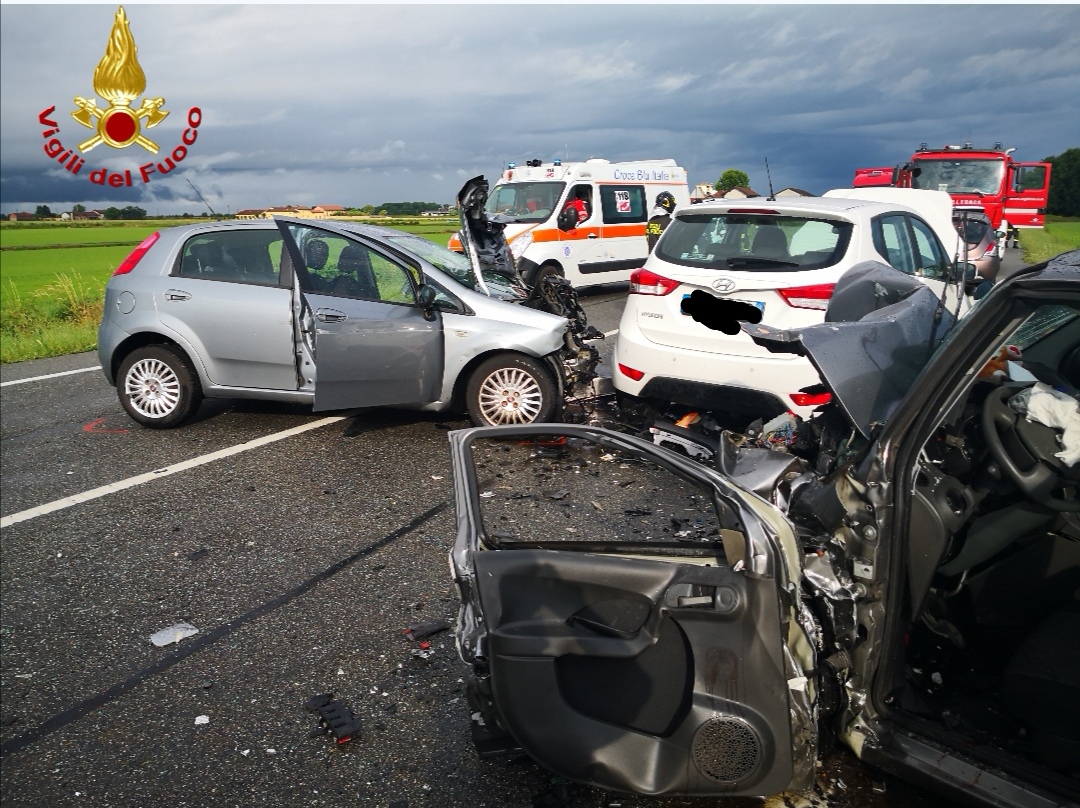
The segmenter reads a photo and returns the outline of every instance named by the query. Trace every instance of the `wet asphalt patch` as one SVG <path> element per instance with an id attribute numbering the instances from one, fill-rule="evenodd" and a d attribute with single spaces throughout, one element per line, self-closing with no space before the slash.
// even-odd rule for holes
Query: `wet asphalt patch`
<path id="1" fill-rule="evenodd" d="M 6 757 L 36 743 L 55 732 L 62 729 L 100 707 L 127 693 L 141 684 L 232 634 L 242 627 L 286 605 L 360 560 L 381 549 L 413 531 L 448 508 L 449 502 L 444 501 L 433 506 L 401 527 L 323 570 L 300 584 L 250 610 L 246 613 L 206 633 L 147 667 L 133 674 L 102 692 L 48 719 L 33 729 L 6 742 L 0 748 L 0 757 Z"/>

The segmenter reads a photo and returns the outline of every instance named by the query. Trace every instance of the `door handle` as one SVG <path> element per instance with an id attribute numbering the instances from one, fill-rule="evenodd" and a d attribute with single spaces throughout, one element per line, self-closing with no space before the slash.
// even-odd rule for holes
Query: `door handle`
<path id="1" fill-rule="evenodd" d="M 322 322 L 327 323 L 342 322 L 347 320 L 347 315 L 344 313 L 337 310 L 329 309 L 320 309 L 315 312 L 316 318 Z"/>
<path id="2" fill-rule="evenodd" d="M 191 294 L 182 290 L 170 289 L 165 291 L 164 296 L 167 301 L 182 301 L 191 299 Z"/>
<path id="3" fill-rule="evenodd" d="M 589 239 L 594 239 L 598 238 L 598 235 L 594 233 L 595 234 L 590 234 L 586 237 Z"/>

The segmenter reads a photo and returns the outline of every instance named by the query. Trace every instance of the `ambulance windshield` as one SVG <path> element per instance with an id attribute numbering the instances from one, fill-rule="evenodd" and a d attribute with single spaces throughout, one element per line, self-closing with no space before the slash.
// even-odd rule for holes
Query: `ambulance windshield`
<path id="1" fill-rule="evenodd" d="M 563 182 L 515 182 L 496 185 L 489 196 L 485 209 L 489 215 L 501 214 L 510 218 L 517 222 L 543 222 L 552 216 L 565 186 Z"/>

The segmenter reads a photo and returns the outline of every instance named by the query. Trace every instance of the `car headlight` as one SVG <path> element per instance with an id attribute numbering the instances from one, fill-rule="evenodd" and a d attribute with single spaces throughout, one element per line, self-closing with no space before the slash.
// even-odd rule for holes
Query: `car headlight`
<path id="1" fill-rule="evenodd" d="M 533 242 L 533 232 L 530 230 L 521 234 L 509 242 L 510 251 L 515 261 L 520 259 L 523 253 Z"/>

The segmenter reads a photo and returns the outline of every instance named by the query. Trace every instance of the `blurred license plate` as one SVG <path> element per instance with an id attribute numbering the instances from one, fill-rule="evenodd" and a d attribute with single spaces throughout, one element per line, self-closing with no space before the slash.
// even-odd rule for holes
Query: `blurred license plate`
<path id="1" fill-rule="evenodd" d="M 737 300 L 729 298 L 720 298 L 722 299 L 745 303 L 755 306 L 760 311 L 764 314 L 765 307 L 765 303 L 761 301 L 755 301 Z M 685 300 L 691 296 L 690 294 L 683 294 L 683 300 Z M 685 313 L 680 306 L 680 311 L 685 316 L 690 316 Z"/>

